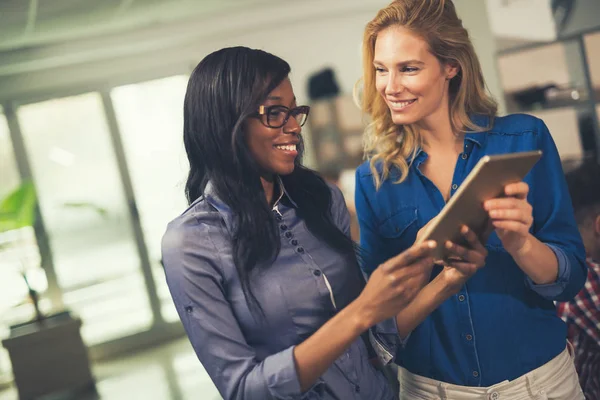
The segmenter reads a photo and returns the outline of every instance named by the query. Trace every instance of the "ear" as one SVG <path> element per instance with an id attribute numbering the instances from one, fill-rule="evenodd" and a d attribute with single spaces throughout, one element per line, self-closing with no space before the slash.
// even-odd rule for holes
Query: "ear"
<path id="1" fill-rule="evenodd" d="M 455 63 L 446 63 L 444 67 L 444 73 L 446 77 L 447 80 L 451 80 L 453 78 L 459 73 L 460 69 L 459 65 Z"/>

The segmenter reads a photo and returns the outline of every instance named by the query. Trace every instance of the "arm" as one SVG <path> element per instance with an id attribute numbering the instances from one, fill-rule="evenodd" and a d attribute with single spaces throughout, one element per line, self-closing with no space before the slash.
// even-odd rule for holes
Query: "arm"
<path id="1" fill-rule="evenodd" d="M 387 262 L 367 285 L 359 297 L 303 342 L 258 361 L 254 350 L 246 341 L 230 305 L 225 296 L 219 254 L 205 227 L 194 223 L 184 228 L 170 229 L 163 240 L 163 258 L 169 287 L 178 312 L 198 357 L 225 399 L 259 399 L 300 397 L 301 393 L 309 389 L 336 359 L 369 327 L 382 320 L 390 317 L 414 298 L 414 280 L 424 265 L 431 262 L 426 255 L 432 248 L 425 245 L 410 249 L 394 259 Z"/>
<path id="2" fill-rule="evenodd" d="M 412 302 L 398 313 L 396 318 L 399 335 L 404 338 L 421 323 L 430 314 L 447 299 L 458 292 L 468 279 L 483 267 L 488 253 L 476 234 L 464 225 L 461 231 L 469 246 L 465 247 L 456 244 L 449 241 L 445 244 L 450 253 L 440 273 L 428 284 L 423 288 Z"/>
<path id="3" fill-rule="evenodd" d="M 468 278 L 484 265 L 487 252 L 485 248 L 474 233 L 465 226 L 462 234 L 470 245 L 470 249 L 449 242 L 445 244 L 450 251 L 452 257 L 445 261 L 445 266 L 442 271 L 433 281 L 429 282 L 433 263 L 428 265 L 423 269 L 418 288 L 422 288 L 411 303 L 399 311 L 395 317 L 395 326 L 390 329 L 390 323 L 386 324 L 388 328 L 384 332 L 389 337 L 394 329 L 396 334 L 402 339 L 400 344 L 404 346 L 410 333 L 430 314 L 442 303 L 452 295 L 456 293 Z M 365 252 L 363 268 L 366 272 L 370 271 L 370 265 L 377 265 L 378 259 L 384 252 L 381 245 L 382 241 L 378 236 L 374 227 L 375 218 L 371 204 L 364 193 L 358 172 L 357 171 L 356 182 L 356 201 L 361 229 L 361 246 L 368 248 Z"/>
<path id="4" fill-rule="evenodd" d="M 570 199 L 557 150 L 546 126 L 541 120 L 537 120 L 537 136 L 538 146 L 545 154 L 531 172 L 532 189 L 530 194 L 525 183 L 507 185 L 505 193 L 512 198 L 495 199 L 485 203 L 499 236 L 505 248 L 527 276 L 527 284 L 540 295 L 550 300 L 565 301 L 574 297 L 584 284 L 587 272 L 584 248 L 575 221 Z"/>
<path id="5" fill-rule="evenodd" d="M 296 372 L 292 347 L 258 361 L 254 350 L 246 341 L 231 307 L 226 298 L 218 251 L 212 242 L 208 229 L 193 222 L 188 225 L 169 229 L 163 239 L 162 250 L 167 282 L 177 310 L 196 354 L 224 399 L 269 399 L 299 396 L 301 391 Z"/>

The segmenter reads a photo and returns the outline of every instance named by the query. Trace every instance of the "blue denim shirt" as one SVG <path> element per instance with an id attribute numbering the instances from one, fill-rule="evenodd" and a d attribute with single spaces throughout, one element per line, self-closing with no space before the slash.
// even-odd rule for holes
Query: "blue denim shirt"
<path id="1" fill-rule="evenodd" d="M 493 232 L 486 245 L 489 252 L 485 266 L 469 279 L 460 292 L 447 300 L 413 331 L 405 346 L 398 354 L 399 363 L 413 373 L 449 383 L 470 386 L 489 386 L 505 380 L 511 380 L 541 366 L 565 349 L 566 325 L 557 317 L 553 300 L 564 301 L 573 298 L 583 286 L 587 272 L 583 245 L 576 225 L 557 150 L 545 124 L 539 119 L 526 115 L 510 115 L 495 118 L 493 126 L 487 132 L 466 134 L 463 153 L 458 158 L 453 177 L 451 195 L 455 192 L 479 160 L 486 155 L 542 149 L 543 156 L 524 180 L 531 186 L 528 200 L 533 207 L 533 225 L 530 232 L 554 251 L 559 262 L 558 281 L 547 285 L 537 285 L 529 279 L 505 250 L 498 236 Z M 439 213 L 445 204 L 442 194 L 418 168 L 428 157 L 421 149 L 414 158 L 406 180 L 400 184 L 394 184 L 400 173 L 395 169 L 377 192 L 374 186 L 373 177 L 367 162 L 360 166 L 356 175 L 356 205 L 360 227 L 361 245 L 365 252 L 363 269 L 368 275 L 384 260 L 412 245 L 419 229 Z M 480 126 L 488 126 L 490 118 L 477 116 L 473 120 Z M 433 276 L 440 271 L 436 267 Z"/>
<path id="2" fill-rule="evenodd" d="M 200 361 L 225 399 L 263 400 L 268 399 L 393 399 L 394 395 L 383 375 L 370 364 L 365 343 L 359 337 L 307 393 L 301 393 L 293 355 L 294 347 L 310 336 L 335 314 L 358 296 L 363 284 L 360 271 L 343 256 L 318 240 L 309 232 L 296 210 L 297 206 L 284 190 L 274 209 L 280 230 L 281 250 L 274 263 L 267 268 L 257 268 L 252 276 L 253 292 L 266 315 L 263 322 L 254 319 L 245 298 L 233 260 L 231 239 L 233 216 L 228 206 L 215 195 L 209 183 L 203 196 L 189 207 L 184 213 L 169 224 L 162 243 L 163 260 L 168 285 L 181 320 Z M 349 235 L 350 220 L 342 194 L 337 188 L 332 188 L 333 202 L 332 213 L 337 226 Z M 381 326 L 380 340 L 375 342 L 376 348 L 389 356 L 396 351 L 394 345 L 398 330 L 391 319 Z"/>

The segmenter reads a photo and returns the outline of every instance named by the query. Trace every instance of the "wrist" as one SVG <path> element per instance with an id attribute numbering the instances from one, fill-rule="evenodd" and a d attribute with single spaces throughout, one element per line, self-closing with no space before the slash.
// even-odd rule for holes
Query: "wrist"
<path id="1" fill-rule="evenodd" d="M 355 333 L 359 335 L 363 333 L 378 322 L 375 318 L 372 312 L 369 311 L 370 308 L 364 304 L 360 297 L 359 297 L 348 305 L 343 311 L 347 311 L 347 317 L 349 320 Z"/>
<path id="2" fill-rule="evenodd" d="M 521 244 L 517 249 L 509 251 L 510 250 L 506 249 L 515 261 L 529 257 L 531 254 L 534 244 L 535 237 L 529 233 L 524 239 Z"/>
<path id="3" fill-rule="evenodd" d="M 446 299 L 458 293 L 461 289 L 465 282 L 458 282 L 454 280 L 449 279 L 443 271 L 432 281 L 438 288 L 436 292 L 441 298 Z"/>

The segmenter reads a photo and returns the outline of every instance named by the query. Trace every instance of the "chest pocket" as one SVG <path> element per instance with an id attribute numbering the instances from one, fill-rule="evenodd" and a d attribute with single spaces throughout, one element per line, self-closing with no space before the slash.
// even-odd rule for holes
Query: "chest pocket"
<path id="1" fill-rule="evenodd" d="M 389 242 L 387 248 L 391 248 L 394 249 L 396 254 L 399 252 L 404 250 L 413 245 L 419 228 L 418 224 L 417 211 L 416 207 L 404 207 L 399 209 L 382 222 L 379 229 L 379 232 L 383 239 Z"/>

